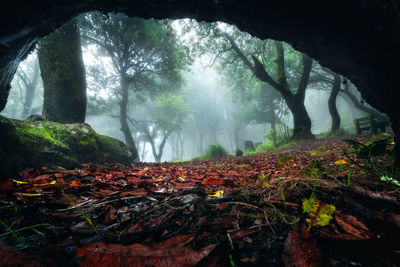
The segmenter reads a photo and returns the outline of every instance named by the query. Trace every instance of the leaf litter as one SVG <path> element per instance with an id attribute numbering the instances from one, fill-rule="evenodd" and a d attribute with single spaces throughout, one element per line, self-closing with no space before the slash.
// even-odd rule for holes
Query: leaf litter
<path id="1" fill-rule="evenodd" d="M 398 266 L 400 262 L 400 192 L 396 186 L 367 175 L 359 168 L 353 167 L 349 176 L 349 160 L 340 152 L 350 146 L 336 137 L 297 144 L 292 147 L 256 155 L 177 163 L 142 163 L 132 166 L 117 164 L 103 165 L 88 163 L 73 171 L 59 168 L 24 169 L 18 177 L 11 177 L 0 185 L 0 266 L 249 266 Z M 359 142 L 367 140 L 370 136 L 357 137 Z"/>

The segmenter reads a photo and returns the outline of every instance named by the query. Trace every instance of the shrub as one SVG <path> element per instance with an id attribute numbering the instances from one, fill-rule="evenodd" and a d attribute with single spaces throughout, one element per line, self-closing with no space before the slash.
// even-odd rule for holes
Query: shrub
<path id="1" fill-rule="evenodd" d="M 227 152 L 221 145 L 215 144 L 213 145 L 212 145 L 206 150 L 205 155 L 206 158 L 210 158 L 221 157 L 227 156 L 228 153 Z"/>

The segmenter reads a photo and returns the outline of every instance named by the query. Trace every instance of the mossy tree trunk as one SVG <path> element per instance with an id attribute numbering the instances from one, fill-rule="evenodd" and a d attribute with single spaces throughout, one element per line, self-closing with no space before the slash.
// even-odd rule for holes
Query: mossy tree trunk
<path id="1" fill-rule="evenodd" d="M 341 120 L 336 105 L 336 101 L 338 93 L 339 93 L 341 80 L 340 75 L 336 74 L 333 74 L 334 78 L 332 86 L 332 88 L 328 101 L 328 108 L 332 119 L 331 132 L 333 134 L 337 133 L 339 131 L 340 127 Z"/>
<path id="2" fill-rule="evenodd" d="M 46 120 L 64 123 L 85 122 L 86 106 L 86 88 L 85 69 L 82 56 L 80 33 L 75 21 L 72 20 L 39 42 L 40 46 L 38 52 L 41 73 L 44 89 L 43 115 Z"/>

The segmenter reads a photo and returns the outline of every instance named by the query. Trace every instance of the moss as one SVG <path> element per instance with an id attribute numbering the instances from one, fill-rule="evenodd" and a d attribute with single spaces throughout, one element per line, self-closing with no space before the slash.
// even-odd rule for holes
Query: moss
<path id="1" fill-rule="evenodd" d="M 20 169 L 24 167 L 59 166 L 70 168 L 86 162 L 94 162 L 103 163 L 116 161 L 125 164 L 130 164 L 133 160 L 130 153 L 125 144 L 118 140 L 97 134 L 88 124 L 81 123 L 69 124 L 62 124 L 54 122 L 44 121 L 24 121 L 8 119 L 0 116 L 0 138 L 3 141 L 0 148 L 12 164 L 14 168 Z"/>

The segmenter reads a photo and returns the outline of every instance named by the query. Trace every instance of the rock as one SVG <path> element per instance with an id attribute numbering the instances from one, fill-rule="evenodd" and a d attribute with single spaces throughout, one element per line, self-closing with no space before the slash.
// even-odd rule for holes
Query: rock
<path id="1" fill-rule="evenodd" d="M 82 163 L 92 162 L 96 163 L 117 162 L 124 164 L 130 164 L 133 160 L 130 152 L 123 142 L 116 139 L 98 134 L 86 123 L 62 124 L 53 122 L 37 120 L 16 120 L 10 119 L 0 116 L 0 140 L 8 140 L 6 143 L 2 143 L 0 149 L 0 177 L 4 178 L 9 176 L 17 171 L 27 167 L 34 167 L 38 168 L 43 166 L 52 167 L 60 166 L 66 168 L 73 168 L 78 166 Z"/>
<path id="2" fill-rule="evenodd" d="M 243 155 L 243 151 L 239 149 L 238 148 L 235 152 L 235 155 L 238 156 L 242 156 Z"/>

